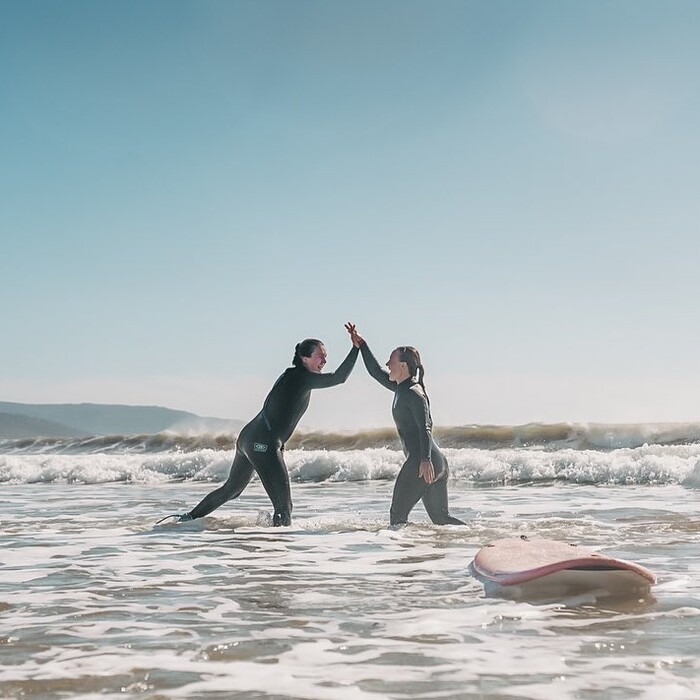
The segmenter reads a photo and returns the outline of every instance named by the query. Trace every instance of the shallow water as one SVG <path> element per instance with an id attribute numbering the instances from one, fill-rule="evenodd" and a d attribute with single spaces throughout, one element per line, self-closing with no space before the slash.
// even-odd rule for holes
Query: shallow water
<path id="1" fill-rule="evenodd" d="M 186 510 L 213 486 L 205 483 L 133 484 L 3 484 L 1 498 L 0 697 L 297 698 L 633 698 L 697 698 L 700 694 L 700 535 L 698 493 L 682 486 L 591 486 L 568 484 L 474 488 L 462 482 L 450 483 L 451 510 L 469 523 L 463 527 L 433 527 L 419 504 L 408 527 L 386 528 L 391 481 L 293 484 L 295 506 L 293 527 L 269 528 L 269 502 L 255 481 L 241 498 L 198 522 L 154 525 L 160 515 Z M 578 542 L 646 565 L 660 577 L 649 599 L 560 601 L 538 604 L 485 597 L 483 586 L 469 574 L 468 564 L 484 542 L 518 533 Z"/>

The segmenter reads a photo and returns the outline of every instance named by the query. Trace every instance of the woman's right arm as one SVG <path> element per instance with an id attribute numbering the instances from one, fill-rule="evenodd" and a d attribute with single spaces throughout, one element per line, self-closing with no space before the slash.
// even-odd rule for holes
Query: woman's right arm
<path id="1" fill-rule="evenodd" d="M 365 365 L 369 374 L 384 387 L 392 391 L 396 391 L 397 385 L 395 382 L 390 380 L 388 372 L 382 369 L 378 362 L 370 350 L 366 342 L 364 340 L 360 346 L 360 351 Z"/>
<path id="2" fill-rule="evenodd" d="M 396 391 L 398 385 L 389 379 L 389 374 L 381 368 L 375 357 L 373 355 L 364 339 L 358 333 L 355 325 L 349 322 L 344 325 L 350 336 L 354 347 L 359 348 L 363 358 L 363 361 L 370 375 L 383 386 L 392 391 Z"/>

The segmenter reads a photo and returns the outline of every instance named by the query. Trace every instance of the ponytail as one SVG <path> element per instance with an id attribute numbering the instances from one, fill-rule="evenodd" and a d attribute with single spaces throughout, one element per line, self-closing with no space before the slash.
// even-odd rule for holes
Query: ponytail
<path id="1" fill-rule="evenodd" d="M 400 353 L 399 359 L 407 364 L 411 377 L 415 379 L 421 386 L 429 403 L 427 392 L 425 388 L 424 381 L 425 371 L 421 361 L 420 355 L 417 349 L 411 346 L 402 346 L 398 348 Z"/>

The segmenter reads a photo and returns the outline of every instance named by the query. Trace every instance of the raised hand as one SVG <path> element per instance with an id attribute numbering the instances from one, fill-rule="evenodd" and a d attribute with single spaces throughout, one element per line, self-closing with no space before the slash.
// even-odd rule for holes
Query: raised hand
<path id="1" fill-rule="evenodd" d="M 364 339 L 360 336 L 356 329 L 356 325 L 349 322 L 344 325 L 349 334 L 353 345 L 358 348 L 364 343 Z"/>

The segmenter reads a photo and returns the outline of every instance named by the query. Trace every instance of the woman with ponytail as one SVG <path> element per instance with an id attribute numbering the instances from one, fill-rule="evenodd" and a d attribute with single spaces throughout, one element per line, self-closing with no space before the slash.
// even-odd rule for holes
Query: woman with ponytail
<path id="1" fill-rule="evenodd" d="M 434 524 L 465 524 L 449 514 L 447 490 L 448 464 L 432 437 L 432 421 L 429 402 L 424 383 L 425 372 L 418 351 L 412 346 L 402 346 L 395 349 L 386 364 L 389 373 L 382 369 L 353 324 L 346 324 L 354 347 L 359 348 L 369 374 L 383 386 L 395 393 L 392 412 L 406 458 L 395 483 L 390 512 L 391 525 L 406 523 L 410 512 L 420 499 Z"/>
<path id="2" fill-rule="evenodd" d="M 291 525 L 292 505 L 289 478 L 283 455 L 284 446 L 309 406 L 311 390 L 335 386 L 344 383 L 354 367 L 358 354 L 358 348 L 353 346 L 345 359 L 334 373 L 322 373 L 327 357 L 323 343 L 316 339 L 306 339 L 296 345 L 291 367 L 285 370 L 275 383 L 268 395 L 261 410 L 240 432 L 237 439 L 235 456 L 226 483 L 207 495 L 191 512 L 166 517 L 176 517 L 180 522 L 200 518 L 207 515 L 227 501 L 238 497 L 248 484 L 254 473 L 257 473 L 273 505 L 274 510 L 273 521 L 274 526 Z"/>

